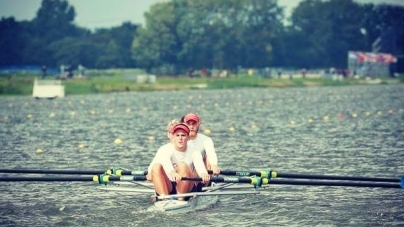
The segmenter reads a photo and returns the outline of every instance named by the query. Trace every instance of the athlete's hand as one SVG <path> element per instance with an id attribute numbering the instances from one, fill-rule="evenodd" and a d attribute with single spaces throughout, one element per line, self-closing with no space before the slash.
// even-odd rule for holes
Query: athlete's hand
<path id="1" fill-rule="evenodd" d="M 201 175 L 202 181 L 205 185 L 206 184 L 209 183 L 210 179 L 210 175 L 206 173 L 205 173 Z"/>
<path id="2" fill-rule="evenodd" d="M 175 171 L 173 171 L 172 170 L 171 175 L 175 182 L 176 180 L 177 184 L 181 179 L 181 175 Z"/>
<path id="3" fill-rule="evenodd" d="M 148 181 L 152 181 L 152 175 L 151 174 L 147 174 L 146 177 L 146 178 Z"/>
<path id="4" fill-rule="evenodd" d="M 220 173 L 220 168 L 219 167 L 215 165 L 211 165 L 211 169 L 212 169 L 214 175 L 219 175 Z"/>

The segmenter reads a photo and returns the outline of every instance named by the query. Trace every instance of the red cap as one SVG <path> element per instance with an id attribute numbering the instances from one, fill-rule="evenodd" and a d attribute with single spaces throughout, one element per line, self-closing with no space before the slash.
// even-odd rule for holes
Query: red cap
<path id="1" fill-rule="evenodd" d="M 187 122 L 192 120 L 198 122 L 199 124 L 200 120 L 200 119 L 198 115 L 191 113 L 186 115 L 185 114 L 184 121 L 186 124 Z"/>
<path id="2" fill-rule="evenodd" d="M 181 129 L 182 130 L 184 130 L 188 135 L 190 131 L 190 130 L 188 126 L 184 124 L 178 124 L 174 126 L 170 131 L 172 133 L 176 133 L 174 132 Z"/>

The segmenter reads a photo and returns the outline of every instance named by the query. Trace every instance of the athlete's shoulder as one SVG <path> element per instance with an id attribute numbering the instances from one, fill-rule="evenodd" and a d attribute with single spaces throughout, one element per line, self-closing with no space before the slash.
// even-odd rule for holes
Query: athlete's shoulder
<path id="1" fill-rule="evenodd" d="M 210 139 L 210 137 L 204 134 L 200 133 L 197 134 L 197 139 L 203 140 L 208 139 Z"/>
<path id="2" fill-rule="evenodd" d="M 174 146 L 172 143 L 168 143 L 163 145 L 157 150 L 160 151 L 166 151 L 171 150 L 175 147 Z"/>

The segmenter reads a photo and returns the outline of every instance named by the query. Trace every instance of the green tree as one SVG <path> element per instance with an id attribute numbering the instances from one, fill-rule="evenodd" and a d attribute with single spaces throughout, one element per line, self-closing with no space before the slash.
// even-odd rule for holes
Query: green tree
<path id="1" fill-rule="evenodd" d="M 9 18 L 2 18 L 0 21 L 0 66 L 15 65 L 21 64 L 21 62 L 24 62 L 24 56 L 23 54 L 27 47 L 28 34 L 27 33 L 24 25 L 27 23 L 18 23 L 13 16 Z"/>
<path id="2" fill-rule="evenodd" d="M 295 9 L 291 18 L 292 24 L 290 32 L 296 35 L 292 45 L 292 48 L 288 55 L 295 59 L 294 65 L 301 67 L 346 67 L 347 63 L 347 54 L 349 50 L 366 50 L 366 43 L 361 33 L 361 29 L 363 24 L 363 7 L 351 0 L 332 0 L 324 2 L 320 0 L 307 0 L 300 3 Z"/>
<path id="3" fill-rule="evenodd" d="M 235 68 L 239 65 L 258 67 L 269 65 L 272 60 L 273 41 L 282 28 L 282 10 L 274 1 L 258 0 L 247 0 L 243 1 L 233 0 L 198 0 L 194 1 L 178 0 L 154 5 L 146 15 L 146 27 L 140 29 L 132 47 L 134 57 L 140 65 L 149 69 L 163 65 L 176 65 L 181 71 L 190 66 L 195 67 Z"/>

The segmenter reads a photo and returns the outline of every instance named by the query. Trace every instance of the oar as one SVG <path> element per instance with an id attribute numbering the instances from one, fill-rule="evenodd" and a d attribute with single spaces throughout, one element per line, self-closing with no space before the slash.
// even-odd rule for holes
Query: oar
<path id="1" fill-rule="evenodd" d="M 111 174 L 118 176 L 129 175 L 147 175 L 147 171 L 134 171 L 124 170 L 120 168 L 117 168 L 113 169 L 108 169 L 107 171 L 85 170 L 51 170 L 29 169 L 0 169 L 0 173 L 14 173 L 35 174 L 57 174 L 76 175 L 94 175 L 106 173 Z"/>
<path id="2" fill-rule="evenodd" d="M 0 181 L 7 182 L 19 182 L 23 181 L 50 182 L 60 181 L 71 182 L 79 181 L 83 182 L 88 181 L 93 181 L 97 182 L 101 184 L 105 184 L 111 181 L 144 181 L 146 180 L 146 176 L 134 175 L 136 176 L 124 176 L 118 177 L 118 176 L 103 174 L 99 174 L 101 175 L 90 176 L 86 176 L 66 177 L 56 177 L 52 176 L 36 177 L 22 177 L 18 176 L 0 177 Z"/>
<path id="3" fill-rule="evenodd" d="M 358 181 L 381 182 L 400 183 L 401 179 L 397 178 L 375 177 L 348 176 L 326 175 L 314 175 L 310 174 L 290 173 L 278 173 L 274 171 L 267 170 L 261 171 L 245 171 L 225 170 L 221 170 L 219 175 L 236 176 L 256 176 L 264 178 L 285 178 L 306 179 L 329 180 L 341 180 Z M 0 173 L 14 173 L 37 174 L 60 174 L 83 175 L 93 175 L 106 173 L 111 174 L 118 176 L 131 175 L 147 175 L 148 171 L 136 171 L 124 170 L 120 168 L 116 168 L 112 169 L 108 169 L 107 171 L 81 170 L 49 170 L 27 169 L 0 169 Z M 211 174 L 214 173 L 210 170 L 207 171 Z"/>
<path id="4" fill-rule="evenodd" d="M 334 186 L 357 187 L 368 187 L 389 188 L 404 188 L 403 182 L 394 184 L 382 183 L 368 183 L 358 182 L 336 181 L 313 181 L 291 180 L 286 180 L 274 179 L 268 180 L 267 178 L 255 177 L 212 177 L 211 180 L 213 182 L 236 183 L 246 183 L 251 184 L 258 187 L 269 184 L 290 185 L 301 185 L 324 186 Z M 182 177 L 182 180 L 198 181 L 202 181 L 202 178 L 196 177 Z"/>
<path id="5" fill-rule="evenodd" d="M 340 180 L 359 181 L 382 182 L 400 183 L 401 179 L 397 178 L 375 177 L 348 176 L 326 175 L 316 175 L 306 174 L 294 173 L 296 174 L 290 173 L 278 173 L 274 171 L 267 170 L 261 171 L 241 171 L 225 170 L 221 170 L 220 173 L 221 175 L 244 176 L 255 176 L 272 179 L 275 178 L 285 178 L 306 179 L 329 180 Z M 207 171 L 211 174 L 213 173 L 211 170 Z"/>

